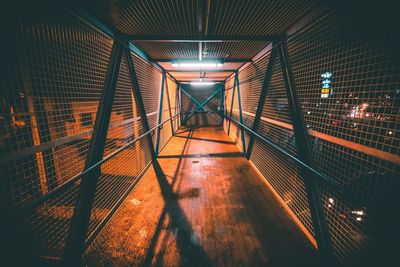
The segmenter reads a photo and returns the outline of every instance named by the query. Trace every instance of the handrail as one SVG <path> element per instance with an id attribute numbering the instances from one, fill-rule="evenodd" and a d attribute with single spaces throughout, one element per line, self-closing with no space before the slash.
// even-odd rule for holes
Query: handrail
<path id="1" fill-rule="evenodd" d="M 22 214 L 26 211 L 32 209 L 41 204 L 54 195 L 63 189 L 67 186 L 79 180 L 83 176 L 88 174 L 94 170 L 100 165 L 114 157 L 118 154 L 123 151 L 130 146 L 150 134 L 163 125 L 169 121 L 180 115 L 182 113 L 178 113 L 164 121 L 156 126 L 152 128 L 147 132 L 141 135 L 135 139 L 127 143 L 127 144 L 113 152 L 108 155 L 101 160 L 96 163 L 70 179 L 62 184 L 56 187 L 48 193 L 22 207 L 16 208 L 16 210 L 10 212 L 14 215 Z"/>
<path id="2" fill-rule="evenodd" d="M 317 182 L 321 183 L 322 182 L 327 185 L 336 192 L 348 199 L 349 199 L 357 203 L 359 202 L 352 194 L 349 190 L 346 189 L 341 185 L 328 176 L 319 172 L 312 167 L 303 162 L 296 157 L 287 152 L 272 142 L 268 140 L 263 136 L 254 131 L 250 128 L 236 120 L 232 118 L 230 119 L 241 127 L 249 132 L 264 142 L 268 144 L 274 148 L 299 164 L 307 170 L 314 174 L 310 177 L 316 177 L 321 178 Z"/>

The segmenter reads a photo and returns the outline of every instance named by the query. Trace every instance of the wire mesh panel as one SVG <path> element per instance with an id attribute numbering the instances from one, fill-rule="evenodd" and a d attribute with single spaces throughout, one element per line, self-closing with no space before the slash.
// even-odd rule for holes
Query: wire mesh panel
<path id="1" fill-rule="evenodd" d="M 162 77 L 162 73 L 152 65 L 136 55 L 132 54 L 132 58 L 134 63 L 138 80 L 142 98 L 147 116 L 148 123 L 150 128 L 151 129 L 157 125 L 160 92 L 161 90 Z M 153 142 L 155 146 L 155 141 L 156 133 L 153 136 Z"/>
<path id="2" fill-rule="evenodd" d="M 270 145 L 256 138 L 250 159 L 263 175 L 279 196 L 311 234 L 313 229 L 305 188 L 298 165 L 293 161 Z M 291 119 L 279 59 L 275 63 L 273 74 L 269 85 L 257 132 L 261 135 L 265 137 L 276 146 L 297 157 L 297 151 Z M 269 58 L 269 53 L 267 56 L 260 59 L 248 66 L 239 73 L 239 80 L 245 124 L 251 128 L 253 124 L 256 112 Z M 241 132 L 239 127 L 232 122 L 230 136 L 238 142 L 238 146 L 241 147 L 240 136 Z M 236 94 L 233 100 L 233 118 L 238 121 L 239 117 L 238 100 Z M 227 92 L 230 99 L 232 98 L 231 94 L 232 89 Z M 246 139 L 248 139 L 248 132 L 245 133 Z"/>
<path id="3" fill-rule="evenodd" d="M 121 65 L 117 85 L 110 121 L 109 129 L 108 131 L 104 156 L 105 156 L 124 146 L 144 133 L 144 131 L 140 121 L 140 114 L 133 94 L 132 83 L 128 70 L 125 56 L 122 56 Z"/>
<path id="4" fill-rule="evenodd" d="M 226 88 L 225 93 L 227 104 L 226 102 L 227 108 L 227 115 L 225 115 L 229 117 L 231 115 L 233 119 L 238 120 L 239 120 L 239 107 L 237 86 L 234 90 L 234 80 L 235 80 L 234 76 L 232 76 L 226 81 L 225 88 Z M 232 124 L 225 126 L 229 128 L 229 135 L 237 144 L 240 149 L 242 149 L 243 145 L 241 141 L 241 135 L 242 133 L 236 124 L 232 123 L 230 123 Z M 243 118 L 250 118 L 250 119 L 245 120 L 245 122 L 247 122 L 251 121 L 250 123 L 252 123 L 252 121 L 250 116 L 246 117 Z M 245 135 L 246 144 L 248 144 L 248 137 L 249 136 Z M 231 112 L 231 108 L 232 106 L 232 110 Z M 247 96 L 246 92 L 245 95 Z"/>
<path id="5" fill-rule="evenodd" d="M 151 161 L 151 156 L 146 138 L 143 138 L 138 141 L 124 149 L 124 150 L 106 162 L 101 165 L 101 173 L 96 188 L 96 193 L 90 220 L 88 234 L 87 238 L 92 240 L 101 228 L 104 220 L 108 219 L 113 213 L 125 196 L 136 182 L 146 167 Z"/>
<path id="6" fill-rule="evenodd" d="M 397 216 L 394 212 L 400 203 L 399 195 L 400 185 L 398 180 L 400 168 L 398 127 L 400 119 L 399 114 L 400 52 L 380 41 L 372 40 L 350 25 L 346 24 L 339 13 L 330 11 L 292 36 L 288 40 L 289 55 L 293 68 L 296 85 L 304 118 L 307 125 L 311 150 L 315 168 L 350 192 L 351 198 L 331 189 L 328 185 L 322 183 L 320 187 L 322 204 L 336 255 L 343 264 L 362 264 L 367 262 L 371 255 L 395 250 L 397 233 L 395 223 Z M 266 138 L 268 142 L 256 138 L 251 160 L 265 177 L 279 196 L 312 235 L 313 229 L 303 181 L 308 177 L 302 177 L 298 164 L 280 150 L 297 158 L 297 149 L 293 132 L 293 127 L 278 59 L 275 66 L 261 118 L 258 133 Z M 247 126 L 256 113 L 248 107 L 256 107 L 260 91 L 246 89 L 246 76 L 243 69 L 239 76 L 242 92 L 243 115 Z M 232 96 L 233 78 L 226 82 L 227 115 L 229 115 L 230 103 Z M 241 145 L 239 128 L 232 123 L 230 135 Z M 236 96 L 233 101 L 233 118 L 238 120 L 238 104 Z"/>
<path id="7" fill-rule="evenodd" d="M 122 148 L 126 148 L 124 150 L 106 162 L 101 165 L 101 174 L 97 181 L 96 193 L 90 220 L 88 234 L 88 238 L 93 236 L 95 232 L 107 217 L 111 215 L 112 210 L 125 195 L 151 160 L 149 148 L 145 138 L 140 139 L 137 143 L 131 144 L 133 140 L 138 139 L 144 132 L 132 88 L 132 82 L 128 70 L 125 56 L 123 55 L 120 69 L 114 101 L 111 114 L 110 123 L 107 135 L 104 157 Z"/>
<path id="8" fill-rule="evenodd" d="M 64 251 L 70 228 L 70 223 L 73 215 L 75 204 L 77 200 L 79 188 L 79 181 L 65 187 L 47 200 L 42 204 L 25 214 L 23 219 L 19 220 L 15 225 L 18 229 L 17 235 L 12 237 L 18 242 L 18 248 L 25 257 L 24 253 L 28 253 L 36 258 L 52 261 L 56 261 L 61 260 Z"/>
<path id="9" fill-rule="evenodd" d="M 161 122 L 165 122 L 167 120 L 171 117 L 175 115 L 175 111 L 174 110 L 175 106 L 176 86 L 175 82 L 170 79 L 171 78 L 166 78 L 164 88 L 164 92 L 162 110 L 162 115 Z M 168 122 L 162 125 L 160 132 L 160 142 L 159 146 L 161 150 L 164 146 L 169 140 L 172 137 L 173 125 L 176 130 L 176 119 Z"/>
<path id="10" fill-rule="evenodd" d="M 15 211 L 52 192 L 56 188 L 61 186 L 83 170 L 88 150 L 111 51 L 113 41 L 86 24 L 73 15 L 65 13 L 57 13 L 39 18 L 26 18 L 13 26 L 13 35 L 10 39 L 13 43 L 7 51 L 1 51 L 1 76 L 0 80 L 1 114 L 0 127 L 1 131 L 0 156 L 0 209 Z M 33 254 L 47 258 L 56 258 L 61 257 L 71 218 L 77 193 L 78 184 L 71 183 L 32 210 L 15 224 L 22 242 Z"/>
<path id="11" fill-rule="evenodd" d="M 346 199 L 324 188 L 322 193 L 329 229 L 336 254 L 344 264 L 360 261 L 378 248 L 369 249 L 374 243 L 384 247 L 390 246 L 390 234 L 386 236 L 386 240 L 381 238 L 388 229 L 394 229 L 392 211 L 399 203 L 399 165 L 400 77 L 400 52 L 381 41 L 372 39 L 353 25 L 346 23 L 339 13 L 332 10 L 288 41 L 289 54 L 292 64 L 299 96 L 305 120 L 309 129 L 316 168 L 342 185 L 354 194 L 355 200 Z"/>
<path id="12" fill-rule="evenodd" d="M 267 65 L 269 58 L 269 52 L 267 55 L 256 61 L 251 64 L 239 72 L 239 80 L 240 88 L 242 103 L 243 117 L 245 125 L 249 127 L 253 126 L 254 117 L 257 110 L 258 103 L 266 72 Z M 237 113 L 240 110 L 236 109 L 232 110 Z"/>
<path id="13" fill-rule="evenodd" d="M 172 116 L 176 116 L 173 120 L 173 128 L 175 132 L 180 126 L 180 117 L 175 115 L 180 114 L 179 105 L 179 98 L 178 87 L 176 83 L 171 78 L 167 77 L 167 85 L 170 103 L 170 107 L 171 113 Z"/>

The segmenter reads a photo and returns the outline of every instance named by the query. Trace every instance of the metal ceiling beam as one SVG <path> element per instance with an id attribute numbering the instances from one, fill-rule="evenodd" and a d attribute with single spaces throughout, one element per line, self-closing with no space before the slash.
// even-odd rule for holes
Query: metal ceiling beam
<path id="1" fill-rule="evenodd" d="M 214 76 L 212 77 L 200 77 L 203 79 L 224 79 L 228 76 Z M 185 76 L 179 77 L 177 78 L 181 80 L 184 79 L 191 79 L 195 78 L 197 79 L 201 78 L 197 75 L 198 76 Z"/>
<path id="2" fill-rule="evenodd" d="M 236 42 L 251 41 L 270 42 L 282 39 L 282 35 L 252 35 L 230 36 L 223 35 L 207 36 L 192 36 L 170 35 L 167 36 L 163 35 L 133 35 L 126 38 L 132 41 L 140 41 L 163 42 Z"/>
<path id="3" fill-rule="evenodd" d="M 197 6 L 198 14 L 197 12 L 198 30 L 198 34 L 199 38 L 202 38 L 203 36 L 203 16 L 204 10 L 203 12 L 204 1 L 202 0 L 197 0 Z M 203 44 L 204 43 L 200 42 L 198 44 L 198 60 L 201 61 L 202 61 L 203 57 Z"/>
<path id="4" fill-rule="evenodd" d="M 176 70 L 172 70 L 166 70 L 166 71 L 172 73 L 176 73 L 183 72 L 181 73 L 188 72 L 216 72 L 214 73 L 223 72 L 231 72 L 233 73 L 237 71 L 236 69 L 213 69 L 215 70 L 209 69 L 211 70 L 205 69 L 191 69 L 193 70 L 187 69 L 183 70 L 183 69 Z"/>
<path id="5" fill-rule="evenodd" d="M 253 60 L 250 58 L 241 59 L 239 58 L 207 58 L 206 62 L 207 61 L 217 61 L 223 63 L 243 63 L 250 62 Z M 199 59 L 195 58 L 173 58 L 171 59 L 153 59 L 153 61 L 158 62 L 177 62 L 192 61 L 196 61 Z"/>

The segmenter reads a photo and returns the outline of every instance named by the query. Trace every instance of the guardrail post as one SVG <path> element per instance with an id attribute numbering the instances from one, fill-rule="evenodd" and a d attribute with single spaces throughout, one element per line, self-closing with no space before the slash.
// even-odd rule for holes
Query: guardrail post
<path id="1" fill-rule="evenodd" d="M 288 102 L 292 119 L 294 133 L 300 159 L 305 163 L 312 167 L 312 158 L 308 140 L 307 137 L 308 133 L 302 114 L 302 112 L 295 86 L 294 76 L 291 67 L 287 50 L 286 42 L 282 41 L 278 46 L 278 50 Z M 332 245 L 328 231 L 320 198 L 320 191 L 315 182 L 317 177 L 311 172 L 302 168 L 302 171 L 304 175 L 304 181 L 314 229 L 319 251 L 323 262 L 327 265 L 334 265 L 334 258 Z"/>
<path id="2" fill-rule="evenodd" d="M 221 93 L 220 96 L 220 111 L 221 119 L 223 122 L 224 116 L 224 85 L 222 84 L 220 84 Z"/>
<path id="3" fill-rule="evenodd" d="M 238 99 L 239 113 L 240 123 L 243 124 L 244 124 L 243 119 L 242 105 L 240 91 L 240 85 L 239 81 L 238 72 L 236 72 L 235 75 L 235 81 L 237 88 Z M 245 132 L 243 128 L 244 127 L 240 127 L 241 131 L 242 147 L 243 154 L 246 155 L 246 149 L 245 138 L 244 134 Z"/>
<path id="4" fill-rule="evenodd" d="M 278 54 L 277 47 L 275 47 L 273 42 L 272 46 L 273 46 L 269 59 L 264 79 L 263 84 L 259 98 L 259 99 L 255 116 L 253 123 L 252 130 L 255 132 L 257 132 L 259 126 L 262 113 L 264 107 L 265 101 L 269 87 L 269 85 L 271 81 L 276 59 Z M 246 158 L 249 159 L 251 155 L 254 144 L 254 135 L 250 133 L 249 132 L 250 137 L 246 155 Z"/>
<path id="5" fill-rule="evenodd" d="M 141 94 L 140 88 L 136 73 L 135 67 L 129 49 L 125 48 L 124 50 L 126 57 L 129 72 L 130 78 L 131 76 L 133 94 L 135 99 L 136 104 L 139 109 L 141 119 L 144 130 L 144 132 L 146 132 L 150 131 L 150 130 L 145 109 L 143 101 Z M 147 135 L 148 145 L 150 150 L 152 161 L 156 160 L 157 156 L 154 147 L 152 139 L 152 134 Z"/>
<path id="6" fill-rule="evenodd" d="M 81 266 L 81 259 L 85 249 L 85 245 L 91 212 L 95 196 L 97 181 L 101 171 L 100 166 L 86 176 L 82 177 L 77 202 L 75 206 L 70 228 L 69 236 L 68 236 L 64 253 L 63 262 L 64 266 Z M 122 45 L 115 41 L 113 45 L 106 78 L 100 102 L 98 109 L 90 146 L 85 165 L 85 170 L 102 159 L 104 151 L 107 134 L 119 73 L 122 54 Z"/>
<path id="7" fill-rule="evenodd" d="M 158 121 L 157 125 L 159 125 L 161 123 L 162 119 L 163 107 L 164 89 L 166 75 L 165 71 L 163 71 L 162 76 L 162 81 L 160 95 L 159 112 L 158 117 Z M 160 134 L 161 132 L 161 127 L 158 127 L 157 132 L 156 140 L 156 144 L 155 153 L 157 157 L 159 153 Z"/>
<path id="8" fill-rule="evenodd" d="M 167 96 L 168 109 L 170 118 L 172 118 L 173 115 L 172 115 L 170 99 L 168 83 L 168 79 L 165 79 L 165 89 Z M 170 120 L 171 129 L 172 133 L 172 137 L 173 136 L 175 135 L 174 124 L 173 120 Z"/>
<path id="9" fill-rule="evenodd" d="M 234 99 L 235 92 L 236 86 L 236 82 L 234 82 L 234 85 L 232 91 L 233 89 L 232 96 L 230 110 L 229 118 L 228 123 L 228 136 L 230 135 L 230 131 L 231 121 L 233 109 Z"/>

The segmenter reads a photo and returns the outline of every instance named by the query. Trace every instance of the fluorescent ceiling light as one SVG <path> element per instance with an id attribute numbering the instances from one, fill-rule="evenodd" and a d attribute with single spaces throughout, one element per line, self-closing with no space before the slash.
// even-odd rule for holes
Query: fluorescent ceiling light
<path id="1" fill-rule="evenodd" d="M 216 83 L 212 82 L 190 82 L 190 85 L 197 86 L 206 86 L 213 85 Z"/>
<path id="2" fill-rule="evenodd" d="M 209 68 L 222 67 L 223 64 L 216 62 L 187 62 L 183 63 L 177 62 L 176 63 L 172 63 L 172 66 L 176 67 L 187 68 L 197 68 L 195 67 L 202 68 Z"/>

